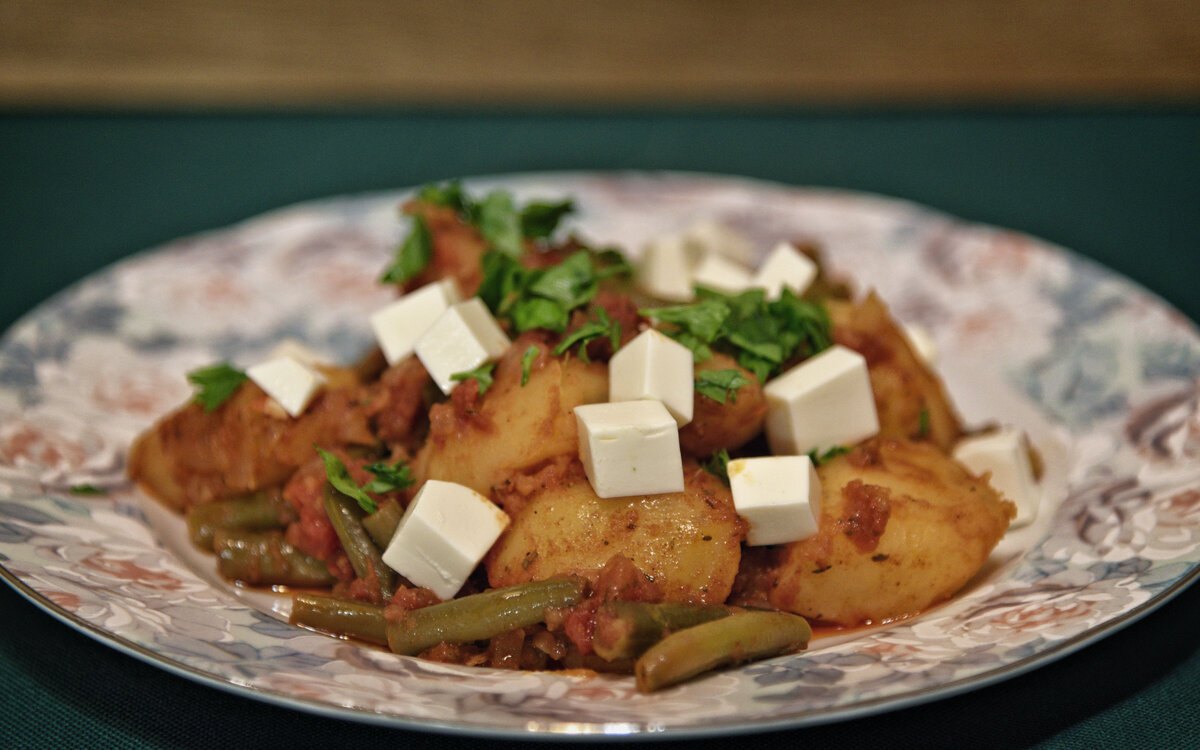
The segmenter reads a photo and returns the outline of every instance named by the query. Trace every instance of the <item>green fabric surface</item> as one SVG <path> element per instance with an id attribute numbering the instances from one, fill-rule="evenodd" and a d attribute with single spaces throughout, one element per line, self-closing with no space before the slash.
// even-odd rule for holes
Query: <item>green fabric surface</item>
<path id="1" fill-rule="evenodd" d="M 796 184 L 850 188 L 907 198 L 971 220 L 1015 228 L 1070 248 L 1140 282 L 1196 321 L 1200 315 L 1200 108 L 1163 111 L 766 111 L 744 112 L 421 112 L 141 115 L 0 115 L 0 236 L 4 245 L 0 329 L 54 293 L 107 263 L 173 238 L 221 226 L 291 202 L 334 194 L 400 187 L 453 176 L 559 169 L 673 169 L 745 175 Z M 846 722 L 743 738 L 660 743 L 688 747 L 769 746 L 1071 748 L 1200 747 L 1200 588 L 1192 587 L 1142 620 L 1075 653 L 1023 675 L 940 701 Z M 50 617 L 4 585 L 0 588 L 0 748 L 112 747 L 117 748 L 272 747 L 440 748 L 478 746 L 481 740 L 362 725 L 273 706 L 190 681 L 101 644 Z"/>

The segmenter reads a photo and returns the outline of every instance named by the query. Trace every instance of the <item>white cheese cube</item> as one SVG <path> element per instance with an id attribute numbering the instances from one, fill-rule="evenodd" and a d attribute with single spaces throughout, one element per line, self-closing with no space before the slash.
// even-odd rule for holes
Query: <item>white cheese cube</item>
<path id="1" fill-rule="evenodd" d="M 800 251 L 791 243 L 781 242 L 771 252 L 759 267 L 753 278 L 753 285 L 764 289 L 768 299 L 774 300 L 780 297 L 784 288 L 789 288 L 797 295 L 803 294 L 816 278 L 818 269 L 814 261 Z"/>
<path id="2" fill-rule="evenodd" d="M 677 425 L 669 411 L 658 401 L 640 400 L 575 406 L 580 446 L 580 456 L 593 489 L 600 498 L 607 498 L 683 491 L 684 483 Z"/>
<path id="3" fill-rule="evenodd" d="M 922 361 L 931 368 L 936 366 L 939 358 L 939 352 L 936 342 L 930 333 L 923 327 L 913 324 L 904 324 L 903 330 L 907 339 L 913 350 Z"/>
<path id="4" fill-rule="evenodd" d="M 284 357 L 290 357 L 308 367 L 316 369 L 322 366 L 328 366 L 329 362 L 327 358 L 311 349 L 301 342 L 295 339 L 288 338 L 280 341 L 272 350 L 266 359 L 274 359 Z"/>
<path id="5" fill-rule="evenodd" d="M 806 454 L 814 449 L 822 453 L 834 447 L 852 445 L 879 432 L 879 423 L 865 359 L 858 353 L 840 345 L 835 345 L 767 382 L 763 390 L 768 402 L 766 432 L 772 452 L 776 454 Z"/>
<path id="6" fill-rule="evenodd" d="M 650 295 L 663 300 L 679 302 L 690 302 L 694 297 L 691 276 L 691 266 L 688 259 L 683 238 L 677 235 L 668 235 L 653 240 L 645 246 L 637 268 L 637 284 L 644 291 Z"/>
<path id="7" fill-rule="evenodd" d="M 619 349 L 609 362 L 609 402 L 617 402 L 650 399 L 660 401 L 669 411 L 680 428 L 692 421 L 694 393 L 693 356 L 690 350 L 655 329 L 648 329 Z"/>
<path id="8" fill-rule="evenodd" d="M 1010 526 L 1017 527 L 1031 523 L 1037 516 L 1041 498 L 1041 491 L 1034 473 L 1027 436 L 1022 430 L 1010 426 L 1006 426 L 997 431 L 962 439 L 954 448 L 953 457 L 974 473 L 980 475 L 990 473 L 989 482 L 994 489 L 1017 506 L 1017 516 Z"/>
<path id="9" fill-rule="evenodd" d="M 451 482 L 428 479 L 409 505 L 383 555 L 383 562 L 416 585 L 429 588 L 443 600 L 453 597 L 511 521 L 506 513 L 482 495 L 467 487 Z"/>
<path id="10" fill-rule="evenodd" d="M 369 320 L 377 341 L 389 365 L 393 365 L 412 354 L 416 342 L 449 307 L 462 299 L 456 284 L 450 278 L 421 287 L 403 296 L 372 314 Z"/>
<path id="11" fill-rule="evenodd" d="M 444 393 L 448 394 L 458 382 L 451 379 L 451 375 L 472 370 L 488 361 L 499 358 L 511 342 L 493 317 L 481 299 L 474 297 L 469 300 L 451 305 L 414 344 L 414 351 L 434 381 Z"/>
<path id="12" fill-rule="evenodd" d="M 291 417 L 298 417 L 304 412 L 325 381 L 323 375 L 289 356 L 270 359 L 247 369 L 246 374 L 254 382 L 287 412 Z"/>
<path id="13" fill-rule="evenodd" d="M 704 255 L 696 266 L 692 275 L 692 285 L 710 288 L 727 294 L 736 295 L 753 286 L 751 271 L 739 263 L 716 253 L 711 252 Z"/>
<path id="14" fill-rule="evenodd" d="M 703 220 L 692 225 L 684 233 L 685 244 L 695 263 L 705 255 L 716 254 L 743 266 L 753 264 L 755 257 L 755 247 L 749 240 L 726 225 L 714 220 Z"/>
<path id="15" fill-rule="evenodd" d="M 817 533 L 820 515 L 821 486 L 812 461 L 806 456 L 778 456 L 732 460 L 728 462 L 728 473 L 735 509 L 748 523 L 747 544 L 752 546 L 778 544 L 800 540 Z"/>

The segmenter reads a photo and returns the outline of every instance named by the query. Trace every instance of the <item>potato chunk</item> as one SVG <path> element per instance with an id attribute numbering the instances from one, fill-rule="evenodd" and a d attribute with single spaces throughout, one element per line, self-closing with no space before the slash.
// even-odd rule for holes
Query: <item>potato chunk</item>
<path id="1" fill-rule="evenodd" d="M 880 437 L 929 440 L 947 452 L 962 434 L 962 426 L 939 377 L 915 354 L 907 339 L 880 299 L 873 292 L 859 303 L 828 300 L 835 341 L 862 354 L 866 360 L 880 424 Z"/>
<path id="2" fill-rule="evenodd" d="M 764 603 L 820 621 L 848 625 L 880 622 L 912 615 L 952 596 L 979 570 L 1015 515 L 1015 507 L 992 490 L 984 479 L 974 476 L 930 444 L 893 440 L 873 440 L 817 468 L 822 485 L 822 506 L 819 533 L 805 540 L 757 553 L 744 566 L 735 599 L 744 603 Z"/>
<path id="3" fill-rule="evenodd" d="M 733 358 L 721 353 L 715 353 L 712 357 L 695 365 L 695 372 L 735 369 L 751 383 L 742 387 L 723 404 L 697 391 L 694 396 L 693 419 L 678 432 L 682 451 L 699 458 L 704 458 L 719 449 L 733 450 L 747 443 L 763 430 L 767 408 L 766 400 L 761 386 L 751 372 L 739 366 Z"/>
<path id="4" fill-rule="evenodd" d="M 575 356 L 551 357 L 548 345 L 525 335 L 510 347 L 495 368 L 493 385 L 472 407 L 464 408 L 454 400 L 433 406 L 430 411 L 430 436 L 414 461 L 414 471 L 419 480 L 436 479 L 460 483 L 488 496 L 514 474 L 532 470 L 561 455 L 575 455 L 579 449 L 574 406 L 605 401 L 608 394 L 607 367 L 602 363 L 585 364 Z M 521 362 L 524 352 L 535 344 L 541 349 L 531 368 L 527 382 L 522 386 L 523 367 Z"/>
<path id="5" fill-rule="evenodd" d="M 530 497 L 485 560 L 490 586 L 500 587 L 572 572 L 587 572 L 599 569 L 614 555 L 626 556 L 661 587 L 667 600 L 722 603 L 730 593 L 740 559 L 740 544 L 745 534 L 745 524 L 735 513 L 728 488 L 692 461 L 685 464 L 685 490 L 681 493 L 602 499 L 595 494 L 578 464 L 575 472 L 556 485 L 548 486 Z"/>

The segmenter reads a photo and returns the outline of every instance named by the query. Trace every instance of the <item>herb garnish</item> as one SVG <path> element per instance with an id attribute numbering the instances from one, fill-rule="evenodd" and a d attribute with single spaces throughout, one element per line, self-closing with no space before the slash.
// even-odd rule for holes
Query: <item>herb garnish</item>
<path id="1" fill-rule="evenodd" d="M 455 373 L 450 376 L 451 381 L 458 381 L 475 380 L 478 386 L 478 392 L 481 396 L 490 388 L 494 381 L 492 373 L 495 366 L 494 362 L 487 362 L 471 370 Z"/>
<path id="2" fill-rule="evenodd" d="M 697 391 L 719 403 L 724 404 L 728 398 L 736 402 L 737 392 L 742 386 L 751 385 L 752 381 L 743 376 L 740 370 L 732 369 L 723 369 L 721 370 L 707 370 L 696 373 L 694 381 L 694 386 Z"/>
<path id="3" fill-rule="evenodd" d="M 187 374 L 188 381 L 198 388 L 192 400 L 202 406 L 206 414 L 210 413 L 231 397 L 248 378 L 246 373 L 233 367 L 227 361 L 218 364 L 194 370 Z"/>
<path id="4" fill-rule="evenodd" d="M 931 417 L 929 408 L 925 407 L 919 412 L 918 423 L 918 428 L 917 439 L 924 439 L 928 437 L 931 428 L 930 421 Z"/>
<path id="5" fill-rule="evenodd" d="M 522 387 L 527 384 L 531 373 L 532 367 L 536 359 L 540 352 L 540 348 L 535 345 L 531 345 L 523 354 L 521 360 L 521 377 L 520 384 Z"/>
<path id="6" fill-rule="evenodd" d="M 729 452 L 723 448 L 714 452 L 709 458 L 702 462 L 702 467 L 711 474 L 722 480 L 727 486 L 731 484 L 728 474 L 728 463 L 730 460 Z"/>
<path id="7" fill-rule="evenodd" d="M 752 289 L 737 295 L 725 295 L 709 289 L 698 289 L 701 299 L 694 304 L 639 310 L 640 314 L 667 324 L 662 330 L 690 349 L 698 362 L 710 357 L 714 348 L 732 354 L 742 367 L 749 370 L 762 382 L 779 371 L 795 356 L 810 356 L 832 346 L 831 323 L 824 306 L 802 299 L 786 288 L 778 300 L 768 301 L 762 289 Z"/>
<path id="8" fill-rule="evenodd" d="M 563 218 L 574 210 L 573 201 L 551 202 L 532 202 L 519 211 L 516 207 L 511 194 L 503 190 L 492 191 L 478 202 L 471 200 L 456 180 L 443 185 L 429 184 L 417 191 L 417 200 L 424 203 L 450 208 L 466 223 L 476 228 L 487 243 L 488 249 L 515 259 L 523 255 L 525 239 L 542 240 L 551 236 Z M 428 226 L 420 215 L 415 214 L 410 232 L 397 249 L 395 260 L 380 279 L 384 283 L 402 283 L 420 273 L 428 264 L 432 256 L 432 238 Z"/>
<path id="9" fill-rule="evenodd" d="M 391 465 L 381 462 L 376 462 L 363 467 L 376 477 L 360 487 L 352 478 L 347 467 L 336 455 L 317 446 L 314 446 L 324 462 L 327 480 L 335 489 L 356 501 L 362 509 L 371 514 L 378 509 L 378 503 L 366 493 L 381 494 L 406 489 L 414 484 L 415 480 L 412 476 L 409 467 L 402 461 L 398 461 Z"/>
<path id="10" fill-rule="evenodd" d="M 557 356 L 564 353 L 577 343 L 579 344 L 578 356 L 586 364 L 590 362 L 587 352 L 587 346 L 590 341 L 604 336 L 608 337 L 614 351 L 619 347 L 621 335 L 621 328 L 619 320 L 612 319 L 604 308 L 596 307 L 593 311 L 597 319 L 585 323 L 577 329 L 568 334 L 553 350 L 553 354 Z"/>
<path id="11" fill-rule="evenodd" d="M 819 466 L 839 456 L 850 452 L 852 448 L 840 445 L 829 448 L 825 452 L 818 454 L 817 449 L 809 450 L 808 455 L 814 466 Z"/>
<path id="12" fill-rule="evenodd" d="M 83 496 L 100 495 L 106 494 L 106 491 L 91 484 L 86 484 L 73 485 L 69 487 L 69 492 L 73 495 Z"/>

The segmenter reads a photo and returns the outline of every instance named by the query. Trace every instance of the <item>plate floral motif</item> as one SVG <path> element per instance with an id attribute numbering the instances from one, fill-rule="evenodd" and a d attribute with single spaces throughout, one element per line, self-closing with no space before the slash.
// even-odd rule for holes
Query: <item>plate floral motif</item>
<path id="1" fill-rule="evenodd" d="M 817 641 L 804 653 L 749 665 L 645 697 L 625 678 L 493 671 L 432 664 L 314 634 L 286 624 L 286 603 L 272 595 L 235 589 L 216 577 L 211 561 L 187 545 L 181 520 L 140 494 L 124 477 L 125 448 L 139 431 L 190 395 L 182 373 L 221 358 L 250 364 L 284 338 L 297 338 L 339 360 L 350 361 L 370 345 L 367 315 L 391 297 L 375 283 L 403 229 L 395 211 L 406 192 L 349 197 L 296 206 L 128 259 L 78 284 L 29 313 L 0 340 L 0 576 L 36 604 L 74 627 L 162 668 L 258 699 L 349 719 L 488 736 L 710 735 L 831 721 L 946 696 L 1037 667 L 1151 611 L 1198 577 L 1200 555 L 1200 338 L 1190 322 L 1132 283 L 1072 253 L 1019 234 L 961 222 L 907 202 L 849 193 L 800 189 L 733 178 L 675 174 L 528 174 L 466 181 L 472 192 L 507 187 L 521 200 L 574 196 L 580 209 L 570 228 L 596 245 L 615 244 L 635 252 L 648 238 L 711 218 L 729 224 L 765 251 L 781 239 L 813 241 L 835 269 L 851 271 L 859 289 L 877 288 L 897 316 L 934 333 L 949 389 L 969 424 L 1001 419 L 1027 429 L 1045 460 L 1044 504 L 1035 524 L 1009 533 L 980 574 L 952 601 L 909 621 Z"/>

